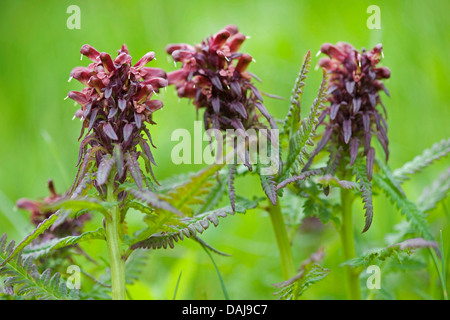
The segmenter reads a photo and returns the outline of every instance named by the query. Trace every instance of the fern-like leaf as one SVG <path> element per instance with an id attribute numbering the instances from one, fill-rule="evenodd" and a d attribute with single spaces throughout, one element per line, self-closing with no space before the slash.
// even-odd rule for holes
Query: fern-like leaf
<path id="1" fill-rule="evenodd" d="M 255 208 L 261 199 L 251 201 L 239 199 L 241 200 L 235 203 L 235 211 L 229 206 L 200 214 L 193 217 L 187 217 L 179 219 L 178 224 L 169 226 L 169 230 L 173 231 L 160 232 L 153 234 L 145 240 L 137 242 L 130 246 L 130 250 L 133 250 L 141 248 L 148 249 L 173 248 L 175 242 L 182 241 L 187 237 L 196 239 L 198 233 L 202 234 L 212 223 L 216 228 L 219 223 L 219 217 L 225 218 L 229 215 L 233 215 L 236 213 L 244 213 L 248 210 Z"/>
<path id="2" fill-rule="evenodd" d="M 427 167 L 435 161 L 443 157 L 447 156 L 450 151 L 450 138 L 444 139 L 439 142 L 434 144 L 431 148 L 425 150 L 422 154 L 415 157 L 412 161 L 408 162 L 398 169 L 394 170 L 394 177 L 400 182 L 402 182 L 409 179 L 408 175 L 411 175 L 422 170 Z"/>
<path id="3" fill-rule="evenodd" d="M 307 260 L 303 262 L 298 270 L 298 272 L 295 276 L 288 280 L 283 282 L 274 284 L 275 287 L 282 289 L 274 294 L 278 295 L 280 300 L 295 300 L 299 298 L 309 287 L 325 278 L 329 274 L 330 270 L 322 267 L 318 264 L 323 258 L 324 255 L 323 248 L 320 248 L 319 250 L 310 256 Z"/>
<path id="4" fill-rule="evenodd" d="M 409 256 L 414 249 L 425 248 L 433 248 L 437 249 L 439 244 L 435 243 L 437 242 L 424 240 L 423 238 L 412 238 L 399 243 L 394 244 L 384 248 L 370 251 L 356 258 L 347 261 L 341 264 L 346 265 L 356 268 L 360 267 L 364 268 L 374 263 L 375 260 L 383 261 L 391 257 L 395 258 L 401 263 L 401 254 L 406 252 Z"/>
<path id="5" fill-rule="evenodd" d="M 148 190 L 139 190 L 128 188 L 125 190 L 132 195 L 137 199 L 149 205 L 152 209 L 156 209 L 165 210 L 169 212 L 173 213 L 179 216 L 184 216 L 183 212 L 177 209 L 168 202 L 161 198 L 156 194 Z"/>
<path id="6" fill-rule="evenodd" d="M 10 254 L 7 258 L 3 259 L 2 264 L 1 262 L 0 267 L 4 266 L 15 257 L 27 246 L 46 230 L 55 222 L 57 218 L 57 214 L 52 214 L 49 218 L 45 220 L 36 227 L 34 231 L 30 234 L 12 250 L 11 250 Z"/>
<path id="7" fill-rule="evenodd" d="M 105 233 L 103 228 L 98 228 L 97 230 L 85 232 L 78 236 L 69 236 L 62 238 L 57 238 L 41 243 L 35 245 L 33 244 L 26 246 L 22 252 L 22 256 L 25 258 L 32 257 L 34 260 L 43 257 L 47 255 L 55 250 L 66 247 L 74 245 L 84 241 L 92 240 L 96 239 L 101 240 L 106 240 Z"/>
<path id="8" fill-rule="evenodd" d="M 401 213 L 405 215 L 408 221 L 410 221 L 412 227 L 414 231 L 427 240 L 432 240 L 433 238 L 429 225 L 425 217 L 425 215 L 413 202 L 403 195 L 401 191 L 391 182 L 387 176 L 382 176 L 374 173 L 373 177 L 374 181 L 379 188 L 382 189 L 394 205 L 395 204 L 401 211 Z"/>
<path id="9" fill-rule="evenodd" d="M 283 128 L 285 133 L 290 135 L 298 130 L 298 126 L 300 125 L 301 115 L 301 100 L 303 92 L 303 88 L 305 85 L 305 81 L 310 68 L 311 60 L 311 53 L 309 50 L 304 57 L 303 62 L 293 88 L 292 93 L 290 99 L 290 107 L 287 115 L 283 122 Z"/>
<path id="10" fill-rule="evenodd" d="M 308 149 L 308 146 L 313 146 L 314 144 L 313 140 L 316 136 L 316 128 L 319 121 L 319 117 L 324 107 L 324 104 L 326 100 L 327 94 L 326 90 L 328 81 L 328 76 L 325 70 L 323 70 L 323 78 L 316 98 L 312 104 L 308 118 L 304 119 L 299 129 L 291 135 L 289 142 L 289 151 L 286 163 L 283 170 L 284 172 L 283 179 L 287 178 L 291 172 L 299 174 L 302 170 L 303 167 L 310 156 Z"/>
<path id="11" fill-rule="evenodd" d="M 17 259 L 11 260 L 6 260 L 13 254 L 14 240 L 7 244 L 7 237 L 5 233 L 0 239 L 0 260 L 2 267 L 0 267 L 0 276 L 6 276 L 4 283 L 7 293 L 18 296 L 22 296 L 26 299 L 59 300 L 70 300 L 78 298 L 75 291 L 68 291 L 65 283 L 61 281 L 61 276 L 58 272 L 52 276 L 49 269 L 45 270 L 41 275 L 38 271 L 36 265 L 32 263 L 31 257 L 23 258 L 21 253 L 17 254 Z"/>
<path id="12" fill-rule="evenodd" d="M 421 195 L 418 200 L 418 205 L 419 209 L 425 212 L 429 211 L 435 208 L 438 203 L 444 199 L 447 195 L 450 189 L 450 168 L 446 168 L 448 169 L 443 173 L 435 180 L 431 186 L 424 189 Z"/>
<path id="13" fill-rule="evenodd" d="M 187 216 L 193 216 L 194 212 L 193 205 L 200 205 L 204 203 L 204 200 L 200 197 L 208 194 L 213 185 L 210 178 L 224 166 L 222 165 L 211 165 L 198 173 L 190 177 L 188 181 L 170 190 L 165 198 L 165 200 L 178 210 L 182 212 Z"/>
<path id="14" fill-rule="evenodd" d="M 296 175 L 295 175 L 285 180 L 284 180 L 277 185 L 277 190 L 279 190 L 287 186 L 288 184 L 293 183 L 307 179 L 313 176 L 320 175 L 324 173 L 324 168 L 319 168 L 317 169 L 310 170 L 300 173 L 302 174 Z"/>
<path id="15" fill-rule="evenodd" d="M 364 204 L 365 214 L 366 219 L 364 228 L 362 233 L 366 232 L 370 228 L 373 218 L 373 213 L 372 190 L 372 184 L 368 177 L 367 172 L 367 167 L 361 159 L 357 158 L 353 167 L 353 170 L 356 177 L 356 181 L 359 182 L 361 193 L 362 200 Z"/>

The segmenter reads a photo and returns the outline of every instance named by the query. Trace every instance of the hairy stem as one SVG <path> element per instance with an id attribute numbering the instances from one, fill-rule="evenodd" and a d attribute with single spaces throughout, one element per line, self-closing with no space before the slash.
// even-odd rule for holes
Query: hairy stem
<path id="1" fill-rule="evenodd" d="M 274 206 L 269 200 L 269 208 L 268 210 L 274 231 L 280 255 L 282 267 L 282 275 L 285 280 L 289 279 L 295 275 L 296 271 L 294 265 L 293 256 L 290 244 L 280 206 L 278 205 Z"/>
<path id="2" fill-rule="evenodd" d="M 352 202 L 353 198 L 350 190 L 341 188 L 341 206 L 342 220 L 340 234 L 343 248 L 344 260 L 346 261 L 352 259 L 356 257 L 356 253 L 353 232 L 352 207 Z M 351 300 L 361 300 L 361 295 L 359 283 L 359 272 L 353 269 L 349 266 L 345 266 L 345 273 L 348 293 Z"/>
<path id="3" fill-rule="evenodd" d="M 112 300 L 125 300 L 126 295 L 125 278 L 125 264 L 121 257 L 120 246 L 120 231 L 121 227 L 120 218 L 120 211 L 117 205 L 110 208 L 109 215 L 106 220 L 106 233 L 111 272 L 112 294 Z M 116 197 L 114 194 L 113 182 L 110 182 L 107 186 L 107 200 L 109 203 L 113 203 L 117 201 Z"/>

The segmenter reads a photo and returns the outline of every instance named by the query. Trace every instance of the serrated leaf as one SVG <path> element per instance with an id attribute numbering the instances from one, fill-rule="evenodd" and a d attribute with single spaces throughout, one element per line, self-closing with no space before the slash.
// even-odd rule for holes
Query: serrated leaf
<path id="1" fill-rule="evenodd" d="M 74 291 L 68 292 L 64 282 L 60 281 L 61 277 L 59 273 L 55 273 L 52 277 L 48 269 L 41 274 L 39 272 L 36 265 L 32 264 L 32 258 L 23 258 L 19 252 L 16 259 L 7 260 L 11 252 L 6 250 L 13 241 L 6 247 L 6 233 L 0 239 L 0 261 L 4 266 L 0 268 L 0 275 L 7 277 L 5 285 L 8 294 L 18 296 L 22 296 L 26 299 L 64 300 L 78 299 Z"/>
<path id="2" fill-rule="evenodd" d="M 164 248 L 165 249 L 174 247 L 174 242 L 182 241 L 186 238 L 184 237 L 197 239 L 197 233 L 203 233 L 212 224 L 217 227 L 219 216 L 223 218 L 232 215 L 236 212 L 240 213 L 244 213 L 248 210 L 255 208 L 262 199 L 250 200 L 239 198 L 236 205 L 235 211 L 230 206 L 202 213 L 193 217 L 186 217 L 179 219 L 177 225 L 171 225 L 168 231 L 161 231 L 153 234 L 144 240 L 137 242 L 130 246 L 130 250 L 134 250 L 139 248 L 154 249 Z M 213 250 L 217 253 L 221 251 Z"/>
<path id="3" fill-rule="evenodd" d="M 290 135 L 295 132 L 299 129 L 300 119 L 301 105 L 300 105 L 303 92 L 303 87 L 305 86 L 305 82 L 306 76 L 309 72 L 311 61 L 311 53 L 309 50 L 305 55 L 303 59 L 302 65 L 294 85 L 290 99 L 290 107 L 287 115 L 283 122 L 284 131 Z"/>
<path id="4" fill-rule="evenodd" d="M 381 249 L 371 250 L 360 256 L 356 258 L 347 261 L 341 264 L 341 266 L 346 265 L 356 268 L 360 267 L 364 268 L 372 264 L 374 264 L 375 260 L 383 261 L 387 259 L 392 257 L 396 258 L 401 263 L 401 258 L 400 254 L 403 253 L 411 254 L 413 249 L 426 248 L 438 248 L 438 244 L 433 241 L 427 241 L 422 238 L 412 238 L 399 243 L 397 243 Z"/>
<path id="5" fill-rule="evenodd" d="M 450 168 L 446 168 L 448 169 L 443 173 L 433 182 L 431 186 L 425 188 L 422 193 L 418 200 L 418 208 L 424 212 L 434 209 L 439 202 L 445 199 L 450 189 Z"/>
<path id="6" fill-rule="evenodd" d="M 126 165 L 129 171 L 137 186 L 141 189 L 143 188 L 142 173 L 138 162 L 128 151 L 125 155 L 125 157 Z"/>
<path id="7" fill-rule="evenodd" d="M 432 240 L 433 238 L 429 225 L 427 221 L 423 212 L 410 200 L 403 195 L 399 189 L 395 187 L 394 183 L 390 182 L 389 177 L 375 174 L 373 176 L 374 181 L 379 188 L 383 190 L 393 204 L 396 204 L 397 208 L 401 209 L 401 213 L 405 215 L 408 221 L 410 221 L 412 227 L 414 231 L 427 240 Z"/>
<path id="8" fill-rule="evenodd" d="M 288 280 L 283 282 L 274 284 L 274 286 L 282 289 L 274 294 L 278 295 L 280 300 L 295 300 L 299 298 L 309 287 L 325 278 L 329 274 L 330 270 L 322 267 L 318 264 L 323 258 L 324 255 L 322 247 L 317 252 L 313 253 L 308 259 L 303 262 L 298 270 L 298 272 L 295 276 Z"/>
<path id="9" fill-rule="evenodd" d="M 435 161 L 443 157 L 447 156 L 450 151 L 450 138 L 444 139 L 439 142 L 434 144 L 431 148 L 425 150 L 422 154 L 417 156 L 411 161 L 404 164 L 401 168 L 397 169 L 393 172 L 394 177 L 400 182 L 402 182 L 409 179 L 408 175 L 411 175 L 422 170 L 427 167 Z"/>
<path id="10" fill-rule="evenodd" d="M 37 259 L 47 255 L 53 251 L 62 248 L 74 245 L 84 241 L 93 240 L 97 239 L 100 240 L 105 240 L 105 232 L 103 228 L 98 228 L 97 230 L 85 232 L 78 236 L 70 236 L 62 238 L 58 238 L 52 239 L 46 242 L 40 243 L 36 245 L 31 244 L 24 248 L 21 255 L 25 258 L 30 257 Z"/>
<path id="11" fill-rule="evenodd" d="M 55 213 L 49 217 L 49 218 L 45 220 L 36 227 L 31 234 L 30 234 L 21 242 L 15 248 L 9 255 L 0 265 L 0 267 L 2 267 L 21 252 L 21 251 L 41 234 L 46 230 L 55 222 L 58 217 Z"/>
<path id="12" fill-rule="evenodd" d="M 328 81 L 328 76 L 325 70 L 323 70 L 323 78 L 316 98 L 312 104 L 308 118 L 304 119 L 299 129 L 291 134 L 289 140 L 289 150 L 286 162 L 283 171 L 283 180 L 287 178 L 291 172 L 298 174 L 302 171 L 305 161 L 309 159 L 310 155 L 307 147 L 311 145 L 313 140 L 316 135 L 316 129 L 319 117 L 324 107 L 324 103 L 327 96 L 326 89 Z"/>
<path id="13" fill-rule="evenodd" d="M 364 228 L 362 233 L 366 232 L 370 227 L 372 222 L 373 216 L 372 190 L 372 185 L 367 175 L 367 170 L 366 166 L 360 158 L 357 159 L 353 167 L 353 171 L 356 177 L 356 181 L 359 183 L 361 194 L 362 200 L 364 204 L 365 214 L 366 219 Z"/>

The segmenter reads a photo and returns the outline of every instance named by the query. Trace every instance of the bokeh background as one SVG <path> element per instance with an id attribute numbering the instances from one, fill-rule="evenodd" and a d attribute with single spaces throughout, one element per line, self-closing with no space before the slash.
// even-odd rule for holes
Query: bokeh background
<path id="1" fill-rule="evenodd" d="M 450 136 L 450 75 L 449 58 L 450 2 L 413 0 L 383 1 L 260 0 L 256 1 L 231 0 L 225 1 L 192 0 L 188 1 L 80 1 L 72 0 L 22 1 L 2 1 L 0 15 L 0 233 L 8 232 L 9 238 L 19 240 L 32 230 L 28 213 L 14 209 L 15 202 L 21 197 L 36 198 L 47 195 L 46 181 L 53 178 L 58 191 L 63 192 L 69 187 L 76 171 L 80 122 L 71 120 L 76 108 L 71 100 L 63 100 L 68 91 L 82 88 L 76 81 L 66 82 L 73 67 L 88 64 L 87 59 L 80 62 L 79 50 L 86 42 L 101 51 L 113 53 L 125 42 L 135 62 L 148 51 L 155 51 L 157 59 L 149 65 L 170 70 L 176 69 L 164 50 L 168 43 L 196 43 L 228 24 L 236 24 L 244 34 L 251 36 L 244 44 L 242 51 L 250 53 L 256 61 L 249 69 L 261 78 L 260 90 L 285 97 L 285 101 L 266 99 L 266 106 L 275 117 L 283 118 L 287 112 L 290 93 L 304 55 L 309 49 L 315 54 L 324 42 L 346 41 L 358 48 L 370 48 L 381 42 L 385 50 L 382 64 L 390 68 L 392 76 L 386 83 L 392 97 L 381 96 L 387 108 L 391 155 L 389 162 L 390 168 L 397 168 L 437 141 Z M 243 215 L 221 219 L 218 229 L 208 229 L 202 238 L 218 249 L 230 253 L 233 257 L 215 257 L 230 297 L 234 299 L 273 299 L 274 287 L 270 284 L 282 281 L 278 253 L 269 218 L 263 211 L 255 210 Z M 171 299 L 179 274 L 183 271 L 176 296 L 180 299 L 224 299 L 216 272 L 209 258 L 199 245 L 186 240 L 171 250 L 150 252 L 139 281 L 128 289 L 134 299 Z M 171 132 L 178 128 L 192 129 L 196 115 L 194 107 L 184 100 L 179 101 L 173 89 L 169 88 L 163 99 L 165 107 L 153 117 L 158 124 L 150 128 L 157 148 L 154 153 L 157 162 L 156 175 L 161 180 L 174 174 L 195 170 L 202 166 L 174 165 L 170 159 L 170 151 L 176 143 L 170 140 Z M 294 238 L 294 254 L 297 265 L 321 246 L 325 247 L 326 257 L 322 265 L 331 269 L 330 275 L 303 296 L 308 299 L 345 299 L 345 294 L 338 236 L 331 225 L 314 232 L 299 230 Z M 420 273 L 414 268 L 383 275 L 382 288 L 376 297 L 399 299 L 440 297 L 432 267 L 424 266 L 428 273 Z M 364 216 L 361 203 L 355 203 L 355 220 L 358 251 L 386 246 L 385 238 L 404 217 L 382 196 L 376 199 L 374 220 L 370 231 L 361 236 Z M 405 190 L 412 199 L 417 199 L 425 186 L 431 184 L 449 163 L 447 158 L 405 183 Z M 320 71 L 313 71 L 320 57 L 314 57 L 303 101 L 303 112 L 307 112 L 320 83 Z M 249 196 L 263 194 L 258 179 L 249 175 L 236 181 L 237 192 Z M 436 233 L 442 228 L 446 240 L 450 239 L 448 224 L 445 220 L 445 207 L 450 208 L 449 200 L 428 218 Z M 367 7 L 375 4 L 381 8 L 381 30 L 369 30 L 365 24 L 368 18 Z M 65 23 L 70 15 L 66 11 L 69 5 L 78 5 L 81 10 L 81 30 L 69 30 Z M 93 242 L 84 247 L 93 256 L 106 256 L 103 243 Z M 140 217 L 132 215 L 130 228 L 139 226 Z M 95 218 L 87 226 L 95 229 L 102 220 Z"/>

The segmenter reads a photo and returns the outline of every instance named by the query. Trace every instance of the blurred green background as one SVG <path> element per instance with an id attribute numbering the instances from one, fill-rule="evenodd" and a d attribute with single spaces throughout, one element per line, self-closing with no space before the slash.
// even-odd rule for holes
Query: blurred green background
<path id="1" fill-rule="evenodd" d="M 288 99 L 303 57 L 309 49 L 315 54 L 324 42 L 346 41 L 358 48 L 371 48 L 380 41 L 385 49 L 382 64 L 390 68 L 392 76 L 386 83 L 392 97 L 381 96 L 387 108 L 391 155 L 389 162 L 390 168 L 397 168 L 437 141 L 450 136 L 450 75 L 449 58 L 450 2 L 409 0 L 399 1 L 335 1 L 303 0 L 279 1 L 259 0 L 197 1 L 77 1 L 73 0 L 21 1 L 2 1 L 0 13 L 0 233 L 8 232 L 9 238 L 19 240 L 32 229 L 27 212 L 13 210 L 14 204 L 20 197 L 35 198 L 47 195 L 46 181 L 53 178 L 58 192 L 63 192 L 70 186 L 76 170 L 80 121 L 71 119 L 76 109 L 71 100 L 63 101 L 68 91 L 81 89 L 79 82 L 66 82 L 73 67 L 88 64 L 87 59 L 79 60 L 81 46 L 86 43 L 112 54 L 125 42 L 135 62 L 148 51 L 155 51 L 157 59 L 148 65 L 170 71 L 176 69 L 164 50 L 168 43 L 196 43 L 228 24 L 236 24 L 243 33 L 250 36 L 241 49 L 255 58 L 250 70 L 261 78 L 260 90 L 282 96 Z M 274 299 L 272 283 L 282 281 L 278 253 L 268 215 L 255 209 L 247 214 L 220 220 L 219 228 L 207 230 L 203 237 L 209 243 L 233 257 L 215 257 L 231 299 Z M 178 276 L 182 270 L 177 299 L 222 299 L 223 295 L 213 266 L 202 248 L 195 243 L 185 241 L 171 250 L 151 252 L 141 279 L 129 289 L 134 299 L 171 299 Z M 150 129 L 157 148 L 154 153 L 158 166 L 155 170 L 157 178 L 161 180 L 174 174 L 198 169 L 200 166 L 174 165 L 170 160 L 170 151 L 176 143 L 170 141 L 171 132 L 178 127 L 192 130 L 196 115 L 194 107 L 184 100 L 179 101 L 173 89 L 169 88 L 163 99 L 166 107 L 154 115 L 157 124 Z M 338 237 L 332 226 L 328 226 L 319 233 L 298 232 L 295 238 L 294 254 L 297 265 L 323 244 L 327 255 L 322 265 L 331 269 L 330 275 L 306 293 L 307 299 L 344 299 L 345 295 Z M 358 251 L 385 246 L 384 238 L 403 217 L 383 196 L 376 199 L 374 220 L 370 231 L 361 236 L 364 216 L 361 203 L 355 203 L 355 220 Z M 413 270 L 384 276 L 382 280 L 387 296 L 398 299 L 423 298 L 433 290 L 434 282 Z M 405 184 L 405 192 L 415 200 L 449 163 L 447 158 Z M 305 115 L 320 83 L 320 72 L 313 70 L 319 58 L 314 57 L 304 96 L 303 109 Z M 258 179 L 250 176 L 236 181 L 237 192 L 249 196 L 263 194 Z M 368 18 L 367 7 L 375 4 L 381 8 L 381 30 L 369 30 L 365 24 Z M 69 5 L 78 5 L 81 10 L 81 30 L 69 30 L 65 23 L 70 15 L 66 11 Z M 288 100 L 282 101 L 265 98 L 266 106 L 275 117 L 284 118 L 288 108 Z M 449 239 L 448 224 L 444 223 L 444 211 L 442 207 L 428 218 L 436 232 L 444 227 L 444 238 Z M 102 243 L 93 242 L 84 247 L 94 256 L 106 254 Z M 132 215 L 130 229 L 139 224 L 140 217 Z M 102 222 L 97 217 L 88 225 L 93 228 Z"/>

